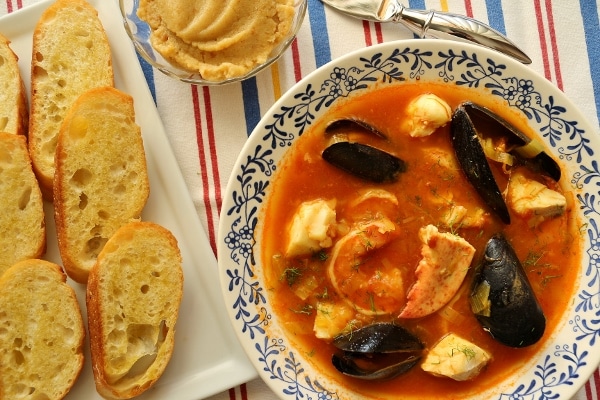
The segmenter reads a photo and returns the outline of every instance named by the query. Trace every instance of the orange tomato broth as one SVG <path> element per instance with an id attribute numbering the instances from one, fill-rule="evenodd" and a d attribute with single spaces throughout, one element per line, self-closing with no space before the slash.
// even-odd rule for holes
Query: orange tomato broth
<path id="1" fill-rule="evenodd" d="M 531 363 L 555 330 L 565 322 L 560 320 L 571 301 L 581 264 L 581 237 L 572 194 L 557 187 L 567 197 L 568 211 L 562 216 L 546 221 L 533 228 L 511 212 L 512 224 L 506 225 L 490 214 L 484 228 L 458 228 L 454 232 L 476 247 L 476 254 L 458 295 L 441 311 L 417 320 L 394 319 L 400 324 L 419 337 L 428 349 L 446 334 L 452 332 L 468 340 L 489 352 L 494 358 L 479 375 L 470 381 L 458 382 L 448 378 L 435 377 L 425 372 L 417 365 L 407 373 L 390 381 L 372 382 L 343 376 L 330 364 L 334 346 L 314 337 L 313 329 L 316 303 L 326 295 L 332 301 L 339 301 L 326 276 L 327 261 L 307 256 L 305 260 L 282 260 L 288 240 L 287 227 L 301 202 L 317 199 L 336 199 L 337 221 L 354 217 L 344 208 L 363 188 L 382 188 L 397 195 L 399 205 L 391 219 L 396 223 L 397 239 L 373 253 L 371 262 L 384 259 L 401 266 L 406 293 L 414 281 L 414 271 L 421 257 L 421 245 L 416 232 L 427 224 L 437 225 L 442 232 L 451 230 L 440 225 L 443 205 L 451 193 L 456 204 L 475 206 L 488 210 L 460 171 L 441 168 L 434 160 L 440 151 L 448 152 L 455 158 L 450 142 L 449 124 L 425 138 L 411 138 L 403 127 L 407 117 L 404 111 L 409 101 L 422 93 L 434 93 L 443 99 L 454 109 L 462 102 L 469 100 L 492 109 L 531 137 L 536 136 L 526 124 L 524 116 L 510 110 L 491 96 L 465 88 L 435 83 L 415 83 L 380 88 L 351 98 L 334 106 L 297 140 L 278 165 L 262 216 L 262 234 L 260 239 L 265 287 L 275 317 L 293 346 L 291 350 L 303 355 L 320 374 L 337 382 L 340 398 L 354 398 L 353 392 L 372 398 L 459 399 L 491 389 L 512 375 L 516 369 Z M 481 258 L 487 240 L 496 232 L 504 232 L 523 264 L 546 317 L 546 332 L 539 342 L 527 348 L 513 349 L 496 342 L 480 325 L 471 312 L 468 299 L 475 267 Z M 332 141 L 324 131 L 329 121 L 348 117 L 358 118 L 380 129 L 389 140 L 383 140 L 372 135 L 360 135 L 356 139 L 393 154 L 407 162 L 407 169 L 395 183 L 375 184 L 353 177 L 324 161 L 320 154 Z M 302 276 L 316 277 L 320 285 L 304 302 L 294 292 L 294 286 L 285 277 L 286 268 L 299 265 Z M 507 186 L 507 179 L 498 165 L 492 165 L 501 191 Z M 391 317 L 358 317 L 364 324 L 395 318 Z M 382 211 L 390 213 L 388 205 L 382 204 Z"/>

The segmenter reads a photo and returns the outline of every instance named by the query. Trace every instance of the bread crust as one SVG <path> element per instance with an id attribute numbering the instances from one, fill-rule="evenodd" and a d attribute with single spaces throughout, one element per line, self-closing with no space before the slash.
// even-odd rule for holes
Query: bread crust
<path id="1" fill-rule="evenodd" d="M 10 47 L 10 41 L 0 33 L 0 59 L 4 60 L 0 65 L 0 80 L 3 84 L 3 89 L 0 93 L 0 131 L 21 135 L 26 135 L 28 127 L 28 104 L 26 91 L 22 77 L 18 65 L 18 57 Z"/>
<path id="2" fill-rule="evenodd" d="M 0 132 L 0 204 L 2 204 L 2 213 L 0 213 L 0 237 L 2 237 L 2 247 L 11 251 L 0 251 L 0 275 L 12 265 L 22 260 L 41 257 L 45 253 L 46 247 L 46 236 L 45 219 L 42 195 L 33 172 L 27 149 L 25 136 L 10 133 Z"/>
<path id="3" fill-rule="evenodd" d="M 86 296 L 92 365 L 96 387 L 99 394 L 108 399 L 125 399 L 137 396 L 153 386 L 163 373 L 172 355 L 175 338 L 175 327 L 183 292 L 183 274 L 181 264 L 181 255 L 175 238 L 170 231 L 159 225 L 151 222 L 132 222 L 120 228 L 104 247 L 89 275 Z"/>
<path id="4" fill-rule="evenodd" d="M 31 107 L 29 119 L 29 148 L 35 173 L 39 181 L 42 192 L 47 200 L 52 201 L 52 189 L 54 170 L 54 153 L 60 126 L 70 107 L 79 96 L 91 88 L 103 86 L 114 86 L 114 76 L 111 53 L 106 33 L 99 19 L 97 10 L 84 0 L 58 0 L 45 10 L 34 28 L 32 50 L 31 75 Z"/>
<path id="5" fill-rule="evenodd" d="M 124 224 L 138 220 L 149 196 L 149 182 L 144 148 L 140 128 L 135 122 L 133 100 L 131 96 L 112 87 L 102 87 L 88 90 L 76 100 L 64 120 L 58 137 L 55 157 L 56 171 L 54 178 L 54 205 L 58 244 L 64 267 L 69 277 L 80 283 L 86 283 L 89 271 L 95 263 L 97 256 L 108 239 Z"/>
<path id="6" fill-rule="evenodd" d="M 83 320 L 75 292 L 66 282 L 66 276 L 60 266 L 44 260 L 34 259 L 20 262 L 8 269 L 0 278 L 0 324 L 4 330 L 0 338 L 0 398 L 7 399 L 22 398 L 22 387 L 32 388 L 34 398 L 62 399 L 70 390 L 78 378 L 83 367 L 84 357 L 83 350 L 85 335 Z"/>

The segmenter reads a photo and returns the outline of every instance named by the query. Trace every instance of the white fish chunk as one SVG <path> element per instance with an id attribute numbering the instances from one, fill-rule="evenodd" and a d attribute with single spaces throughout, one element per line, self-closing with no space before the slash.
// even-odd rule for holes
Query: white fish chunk
<path id="1" fill-rule="evenodd" d="M 463 381 L 471 379 L 478 375 L 491 359 L 491 355 L 480 347 L 452 333 L 444 337 L 430 350 L 421 366 L 423 370 L 436 376 L 448 377 L 457 381 Z"/>
<path id="2" fill-rule="evenodd" d="M 549 218 L 563 214 L 566 210 L 567 204 L 566 198 L 560 193 L 549 188 L 541 182 L 529 179 L 519 172 L 515 172 L 511 176 L 508 187 L 507 199 L 510 206 L 515 213 L 520 216 L 529 220 L 530 225 L 536 225 Z"/>
<path id="3" fill-rule="evenodd" d="M 351 322 L 354 317 L 354 310 L 344 302 L 318 302 L 316 306 L 316 314 L 313 329 L 316 337 L 320 339 L 332 339 L 341 334 L 346 332 L 351 326 Z"/>
<path id="4" fill-rule="evenodd" d="M 302 203 L 299 207 L 293 218 L 288 231 L 288 243 L 286 251 L 286 257 L 306 256 L 332 246 L 335 233 L 336 220 L 335 201 L 328 201 L 321 199 L 314 200 Z"/>
<path id="5" fill-rule="evenodd" d="M 450 122 L 452 115 L 451 107 L 443 100 L 434 94 L 428 93 L 419 96 L 412 100 L 407 107 L 407 113 L 409 117 L 407 121 L 407 128 L 411 137 L 421 137 L 431 135 L 434 131 Z"/>

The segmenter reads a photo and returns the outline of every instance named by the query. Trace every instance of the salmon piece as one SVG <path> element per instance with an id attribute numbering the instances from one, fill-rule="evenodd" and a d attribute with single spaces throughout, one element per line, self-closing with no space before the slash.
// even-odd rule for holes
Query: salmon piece
<path id="1" fill-rule="evenodd" d="M 421 252 L 422 258 L 417 267 L 415 273 L 416 279 L 407 296 L 407 303 L 398 318 L 420 318 L 436 312 L 446 304 L 457 292 L 463 282 L 475 253 L 475 248 L 464 239 L 454 234 L 439 232 L 434 225 L 427 225 L 419 230 L 419 237 L 423 244 Z"/>

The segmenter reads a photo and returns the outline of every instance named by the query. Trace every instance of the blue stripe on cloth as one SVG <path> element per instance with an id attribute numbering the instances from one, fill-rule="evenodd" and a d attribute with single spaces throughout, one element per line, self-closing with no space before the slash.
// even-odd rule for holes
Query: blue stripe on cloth
<path id="1" fill-rule="evenodd" d="M 412 8 L 420 10 L 425 10 L 427 9 L 424 0 L 409 0 L 408 5 L 409 8 Z"/>
<path id="2" fill-rule="evenodd" d="M 600 59 L 600 25 L 598 12 L 598 8 L 596 1 L 584 0 L 580 0 L 581 16 L 582 14 L 587 49 L 595 101 L 596 111 L 599 122 L 600 120 L 600 65 L 599 65 L 593 61 Z"/>
<path id="3" fill-rule="evenodd" d="M 502 3 L 497 0 L 486 0 L 486 5 L 488 16 L 489 25 L 501 33 L 506 34 L 506 31 L 502 7 Z"/>
<path id="4" fill-rule="evenodd" d="M 258 89 L 256 78 L 251 78 L 241 82 L 244 108 L 244 114 L 246 126 L 246 134 L 249 136 L 260 121 L 261 116 L 260 113 Z"/>
<path id="5" fill-rule="evenodd" d="M 426 10 L 430 9 L 426 7 L 425 0 L 409 0 L 408 5 L 408 7 L 413 9 L 420 10 Z M 413 32 L 413 37 L 417 39 L 421 36 Z"/>
<path id="6" fill-rule="evenodd" d="M 155 104 L 156 106 L 157 102 L 156 93 L 156 89 L 154 79 L 154 74 L 153 67 L 144 59 L 136 52 L 137 57 L 138 59 L 145 78 Z"/>
<path id="7" fill-rule="evenodd" d="M 311 28 L 313 40 L 313 45 L 315 52 L 315 57 L 316 67 L 318 68 L 331 60 L 331 52 L 325 15 L 324 4 L 319 0 L 308 0 L 308 11 L 309 21 Z"/>

